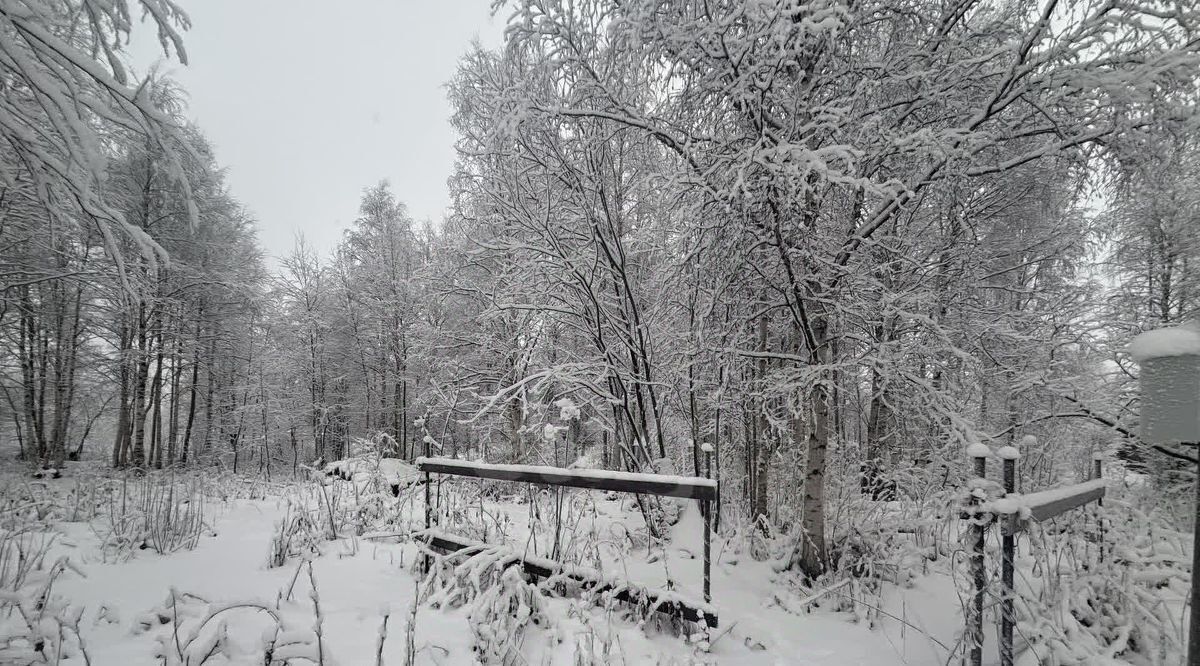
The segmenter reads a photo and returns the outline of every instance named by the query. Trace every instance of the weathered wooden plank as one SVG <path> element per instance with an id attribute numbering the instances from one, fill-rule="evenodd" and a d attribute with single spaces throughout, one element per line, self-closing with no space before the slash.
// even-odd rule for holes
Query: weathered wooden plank
<path id="1" fill-rule="evenodd" d="M 416 464 L 419 471 L 477 478 L 583 488 L 706 500 L 716 500 L 717 488 L 715 481 L 698 477 L 681 477 L 653 474 L 614 472 L 606 470 L 568 469 L 544 466 L 508 465 L 477 463 L 446 458 L 418 458 Z"/>
<path id="2" fill-rule="evenodd" d="M 1103 480 L 1094 480 L 1063 488 L 1055 489 L 1028 494 L 1022 496 L 1022 505 L 1028 508 L 1032 519 L 1041 522 L 1062 514 L 1067 511 L 1100 499 L 1105 495 L 1105 484 Z"/>
<path id="3" fill-rule="evenodd" d="M 687 602 L 678 598 L 662 600 L 660 595 L 648 589 L 636 586 L 625 586 L 618 588 L 594 575 L 578 569 L 560 570 L 549 561 L 519 556 L 513 551 L 513 564 L 519 563 L 527 574 L 545 579 L 554 576 L 565 577 L 598 594 L 614 590 L 613 596 L 620 601 L 636 605 L 643 604 L 665 614 L 693 622 L 704 621 L 709 628 L 718 628 L 718 616 L 711 608 Z M 440 532 L 418 533 L 417 537 L 434 549 L 446 553 L 456 553 L 464 551 L 480 551 L 492 547 L 485 543 Z"/>

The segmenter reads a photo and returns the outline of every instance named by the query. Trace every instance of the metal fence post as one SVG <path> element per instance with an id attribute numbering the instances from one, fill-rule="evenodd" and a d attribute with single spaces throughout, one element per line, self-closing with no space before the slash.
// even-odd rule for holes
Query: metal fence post
<path id="1" fill-rule="evenodd" d="M 1189 615 L 1189 632 L 1187 657 L 1189 666 L 1195 666 L 1200 665 L 1200 612 L 1196 612 L 1200 602 L 1200 576 L 1193 574 L 1191 584 L 1191 611 Z M 1194 522 L 1192 572 L 1200 571 L 1200 465 L 1198 463 L 1195 478 L 1195 496 L 1196 512 Z"/>
<path id="2" fill-rule="evenodd" d="M 974 470 L 976 482 L 971 484 L 970 510 L 969 515 L 971 535 L 970 566 L 972 571 L 973 597 L 967 624 L 970 648 L 969 663 L 973 666 L 982 666 L 983 650 L 983 611 L 986 577 L 984 556 L 985 540 L 985 526 L 981 515 L 976 507 L 980 504 L 980 499 L 975 492 L 986 478 L 986 458 L 991 453 L 989 448 L 981 443 L 975 443 L 968 447 L 968 455 L 974 459 Z"/>
<path id="3" fill-rule="evenodd" d="M 1096 511 L 1097 518 L 1099 542 L 1099 561 L 1104 563 L 1105 557 L 1105 537 L 1106 533 L 1104 512 L 1101 508 Z M 1097 452 L 1093 454 L 1093 479 L 1103 479 L 1103 452 Z M 1098 507 L 1103 507 L 1103 496 L 1097 501 Z"/>
<path id="4" fill-rule="evenodd" d="M 1002 547 L 1001 594 L 1001 629 L 999 638 L 1000 658 L 1001 666 L 1012 666 L 1014 661 L 1014 628 L 1015 624 L 1014 607 L 1014 579 L 1015 533 L 1012 517 L 1005 516 L 1001 522 Z M 1003 480 L 1006 496 L 1014 495 L 1016 488 L 1016 467 L 1020 454 L 1019 448 L 1010 445 L 1001 448 L 997 453 L 1003 461 Z"/>
<path id="5" fill-rule="evenodd" d="M 713 502 L 709 500 L 704 500 L 701 505 L 702 515 L 704 526 L 703 544 L 704 570 L 703 590 L 705 602 L 711 603 L 711 535 L 713 511 Z M 711 478 L 711 450 L 705 448 L 705 478 Z"/>
<path id="6" fill-rule="evenodd" d="M 427 536 L 431 526 L 431 475 L 427 470 L 424 475 L 424 524 Z M 423 453 L 424 457 L 429 458 L 431 453 L 430 444 L 430 440 L 426 432 L 426 436 L 423 437 Z M 431 566 L 431 559 L 427 553 L 424 558 L 423 572 L 427 574 Z"/>

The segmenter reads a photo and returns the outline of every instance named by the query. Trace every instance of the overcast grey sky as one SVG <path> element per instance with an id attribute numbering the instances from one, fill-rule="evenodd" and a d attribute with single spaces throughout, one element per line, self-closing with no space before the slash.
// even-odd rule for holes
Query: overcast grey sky
<path id="1" fill-rule="evenodd" d="M 454 162 L 453 139 L 444 85 L 453 76 L 457 60 L 477 36 L 487 46 L 499 45 L 504 15 L 492 20 L 487 0 L 343 0 L 319 3 L 305 0 L 183 0 L 194 26 L 184 37 L 190 65 L 173 64 L 166 69 L 188 90 L 190 113 L 215 146 L 218 162 L 227 168 L 229 189 L 258 219 L 260 239 L 268 255 L 279 256 L 291 249 L 295 232 L 302 232 L 323 254 L 334 247 L 342 231 L 356 216 L 362 189 L 386 178 L 415 219 L 440 222 L 448 200 L 445 182 Z M 152 62 L 158 41 L 144 26 L 132 49 L 136 62 Z"/>

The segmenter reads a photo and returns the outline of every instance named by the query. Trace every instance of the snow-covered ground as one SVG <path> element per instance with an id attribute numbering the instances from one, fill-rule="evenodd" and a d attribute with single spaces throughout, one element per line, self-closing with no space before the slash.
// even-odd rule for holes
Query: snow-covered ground
<path id="1" fill-rule="evenodd" d="M 187 663 L 188 641 L 195 634 L 191 663 L 263 663 L 264 645 L 275 645 L 277 659 L 289 649 L 334 664 L 473 663 L 480 615 L 479 604 L 413 605 L 421 576 L 419 548 L 404 535 L 423 522 L 422 486 L 414 486 L 394 498 L 389 491 L 370 494 L 383 505 L 372 510 L 392 528 L 364 532 L 346 522 L 338 539 L 319 541 L 320 555 L 288 558 L 282 566 L 268 567 L 279 524 L 331 497 L 350 508 L 353 495 L 364 505 L 368 487 L 326 476 L 319 483 L 263 484 L 227 481 L 206 486 L 205 529 L 194 549 L 163 555 L 150 548 L 115 549 L 108 519 L 73 520 L 70 514 L 44 520 L 44 530 L 58 534 L 46 563 L 62 555 L 74 566 L 55 579 L 51 594 L 72 609 L 91 665 Z M 526 627 L 519 651 L 524 663 L 693 663 L 873 665 L 941 663 L 960 625 L 959 605 L 949 578 L 941 574 L 918 577 L 913 589 L 887 591 L 878 613 L 829 612 L 826 602 L 854 592 L 848 584 L 809 604 L 791 582 L 795 574 L 775 572 L 770 562 L 756 561 L 730 541 L 717 536 L 713 545 L 712 603 L 720 614 L 720 627 L 712 631 L 707 645 L 666 622 L 642 617 L 619 605 L 607 609 L 574 596 L 542 598 L 541 621 Z M 564 497 L 564 559 L 656 589 L 671 585 L 680 596 L 702 598 L 701 521 L 694 502 L 681 500 L 682 512 L 664 548 L 647 548 L 636 539 L 643 518 L 629 499 L 593 491 L 569 491 Z M 455 493 L 448 482 L 438 489 L 450 515 L 462 516 L 464 526 L 492 525 L 488 542 L 506 541 L 528 551 L 548 542 L 538 529 L 550 520 L 531 522 L 529 494 L 479 500 L 468 492 Z M 69 476 L 45 482 L 36 492 L 68 499 L 78 480 Z M 23 647 L 12 616 L 5 625 L 13 656 Z M 66 639 L 64 664 L 84 663 L 82 654 Z M 551 494 L 532 497 L 540 512 L 553 505 Z M 244 603 L 224 612 L 197 628 L 212 610 Z M 319 623 L 310 594 L 313 580 L 318 590 Z M 28 481 L 9 474 L 5 484 L 24 484 Z M 279 615 L 282 632 L 267 611 Z M 388 615 L 386 635 L 380 628 Z"/>

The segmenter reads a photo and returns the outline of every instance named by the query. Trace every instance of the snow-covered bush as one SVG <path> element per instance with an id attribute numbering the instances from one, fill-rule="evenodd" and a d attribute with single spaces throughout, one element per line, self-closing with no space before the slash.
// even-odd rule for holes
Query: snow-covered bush
<path id="1" fill-rule="evenodd" d="M 1017 643 L 1023 653 L 1020 664 L 1067 664 L 1098 663 L 1119 659 L 1137 666 L 1165 666 L 1183 662 L 1186 627 L 1181 624 L 1182 612 L 1190 587 L 1190 535 L 1174 528 L 1170 508 L 1141 508 L 1110 495 L 1103 507 L 1089 506 L 1062 520 L 1029 529 L 1031 557 L 1018 560 L 1016 612 L 1018 620 Z"/>
<path id="2" fill-rule="evenodd" d="M 190 550 L 195 547 L 204 529 L 204 499 L 194 486 L 186 487 L 171 479 L 158 483 L 148 482 L 142 491 L 142 511 L 145 528 L 145 545 L 159 554 L 166 554 L 181 550 Z"/>
<path id="3" fill-rule="evenodd" d="M 510 664 L 521 663 L 520 650 L 529 624 L 546 626 L 545 602 L 538 587 L 525 581 L 519 567 L 510 566 L 500 571 L 494 584 L 483 589 L 471 605 L 468 615 L 474 639 L 473 650 L 478 661 L 487 664 Z"/>
<path id="4" fill-rule="evenodd" d="M 571 602 L 568 607 L 568 616 L 580 621 L 581 627 L 574 632 L 572 663 L 576 666 L 606 666 L 613 658 L 615 632 L 611 612 L 595 614 L 589 604 L 585 605 L 578 602 Z"/>
<path id="5" fill-rule="evenodd" d="M 378 433 L 373 440 L 356 440 L 357 444 L 352 449 L 357 455 L 325 464 L 314 477 L 317 483 L 315 487 L 322 517 L 319 522 L 325 529 L 330 540 L 349 527 L 358 535 L 386 526 L 396 526 L 400 519 L 400 513 L 396 509 L 396 498 L 403 496 L 401 502 L 411 501 L 413 489 L 423 478 L 411 464 L 385 455 L 394 453 L 394 441 L 384 433 Z"/>
<path id="6" fill-rule="evenodd" d="M 150 549 L 159 554 L 166 554 L 194 548 L 205 530 L 204 497 L 196 481 L 180 482 L 173 476 L 153 476 L 125 481 L 117 491 L 108 493 L 108 509 L 104 517 L 108 533 L 102 537 L 105 546 L 123 554 L 139 549 Z"/>
<path id="7" fill-rule="evenodd" d="M 65 556 L 51 560 L 49 553 L 55 540 L 54 535 L 33 528 L 14 530 L 0 528 L 0 663 L 16 666 L 41 663 L 53 663 L 78 656 L 87 661 L 86 647 L 80 635 L 79 622 L 83 607 L 55 594 L 52 587 L 61 575 L 77 572 Z"/>
<path id="8" fill-rule="evenodd" d="M 645 518 L 650 525 L 650 533 L 656 535 L 662 535 L 667 533 L 670 527 L 678 522 L 683 512 L 685 501 L 680 498 L 656 496 L 646 496 L 639 499 L 644 503 L 642 507 Z M 674 475 L 678 473 L 672 461 L 668 458 L 661 458 L 653 462 L 652 468 L 645 471 L 650 473 L 668 475 Z"/>
<path id="9" fill-rule="evenodd" d="M 323 619 L 316 582 L 311 563 L 305 563 L 311 588 L 308 602 L 293 599 L 296 581 L 273 603 L 257 599 L 210 602 L 197 595 L 171 590 L 162 604 L 139 617 L 135 632 L 152 634 L 157 644 L 155 655 L 162 666 L 200 666 L 204 664 L 281 666 L 297 663 L 325 665 L 334 663 L 323 640 Z"/>
<path id="10" fill-rule="evenodd" d="M 316 487 L 319 517 L 318 521 L 325 533 L 325 538 L 331 540 L 337 539 L 348 519 L 348 511 L 346 506 L 343 502 L 343 486 L 338 483 L 318 483 Z"/>
<path id="11" fill-rule="evenodd" d="M 268 567 L 273 568 L 283 566 L 291 558 L 300 556 L 320 554 L 320 529 L 314 521 L 310 511 L 289 501 L 282 519 L 275 524 L 275 532 L 272 536 L 268 558 Z"/>
<path id="12" fill-rule="evenodd" d="M 929 484 L 925 472 L 912 466 L 899 466 L 888 471 L 886 479 L 892 492 L 888 500 L 877 499 L 871 492 L 865 492 L 856 473 L 829 479 L 826 489 L 828 508 L 827 523 L 828 571 L 817 580 L 805 580 L 794 565 L 805 534 L 800 529 L 799 506 L 782 505 L 775 520 L 755 525 L 740 524 L 734 514 L 727 529 L 732 557 L 743 550 L 760 551 L 773 561 L 782 591 L 789 589 L 797 598 L 809 598 L 823 591 L 833 590 L 804 605 L 806 609 L 821 607 L 852 612 L 856 618 L 874 622 L 878 617 L 878 608 L 886 584 L 910 587 L 916 577 L 931 571 L 931 565 L 960 548 L 956 522 L 959 499 L 954 488 Z"/>
<path id="13" fill-rule="evenodd" d="M 519 663 L 521 646 L 530 625 L 549 627 L 542 588 L 524 580 L 521 568 L 514 565 L 516 557 L 507 548 L 488 548 L 467 554 L 461 562 L 456 564 L 459 554 L 443 557 L 433 556 L 433 564 L 424 582 L 426 601 L 433 608 L 453 608 L 466 606 L 474 638 L 473 648 L 480 663 L 497 664 Z"/>

